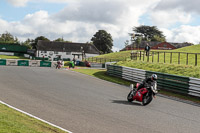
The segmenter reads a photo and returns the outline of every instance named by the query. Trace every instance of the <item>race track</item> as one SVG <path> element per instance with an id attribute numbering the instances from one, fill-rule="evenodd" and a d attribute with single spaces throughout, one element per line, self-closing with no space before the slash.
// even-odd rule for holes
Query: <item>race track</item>
<path id="1" fill-rule="evenodd" d="M 152 103 L 146 106 L 141 106 L 141 104 L 136 102 L 130 103 L 126 102 L 126 97 L 129 91 L 129 88 L 124 86 L 119 85 L 105 81 L 89 76 L 67 70 L 58 70 L 50 68 L 22 67 L 4 66 L 0 66 L 0 100 L 22 110 L 61 127 L 71 131 L 74 133 L 200 133 L 200 107 L 193 105 L 170 99 L 157 96 L 158 97 L 152 101 Z"/>

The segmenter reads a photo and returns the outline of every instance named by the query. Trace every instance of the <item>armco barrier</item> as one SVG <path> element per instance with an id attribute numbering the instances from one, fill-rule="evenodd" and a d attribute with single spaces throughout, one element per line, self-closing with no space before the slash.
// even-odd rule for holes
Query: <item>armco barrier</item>
<path id="1" fill-rule="evenodd" d="M 11 66 L 17 66 L 18 62 L 17 64 L 17 60 L 11 59 L 7 59 L 6 61 L 6 65 Z"/>
<path id="2" fill-rule="evenodd" d="M 29 60 L 29 66 L 32 67 L 40 67 L 40 61 L 38 60 Z"/>
<path id="3" fill-rule="evenodd" d="M 161 89 L 169 90 L 174 92 L 178 92 L 184 94 L 200 97 L 200 79 L 194 78 L 185 77 L 181 76 L 166 74 L 161 73 L 157 72 L 146 71 L 144 70 L 127 67 L 118 66 L 114 65 L 107 65 L 107 74 L 113 76 L 114 76 L 131 81 L 141 83 L 145 78 L 150 76 L 154 73 L 158 75 L 158 81 L 157 79 L 158 84 L 158 88 Z"/>
<path id="4" fill-rule="evenodd" d="M 200 79 L 194 78 L 190 78 L 189 85 L 189 94 L 191 95 L 200 97 Z"/>
<path id="5" fill-rule="evenodd" d="M 51 62 L 47 61 L 40 61 L 40 67 L 51 67 Z"/>
<path id="6" fill-rule="evenodd" d="M 38 67 L 53 67 L 56 65 L 52 65 L 56 63 L 56 62 L 45 61 L 35 60 L 24 60 L 10 59 L 0 59 L 0 65 L 15 66 L 23 66 Z"/>
<path id="7" fill-rule="evenodd" d="M 52 62 L 51 67 L 52 67 L 56 68 L 57 64 L 57 61 L 52 61 L 51 64 Z"/>
<path id="8" fill-rule="evenodd" d="M 29 66 L 29 61 L 27 60 L 18 60 L 18 66 Z"/>
<path id="9" fill-rule="evenodd" d="M 4 59 L 0 59 L 0 65 L 6 65 L 6 60 Z"/>

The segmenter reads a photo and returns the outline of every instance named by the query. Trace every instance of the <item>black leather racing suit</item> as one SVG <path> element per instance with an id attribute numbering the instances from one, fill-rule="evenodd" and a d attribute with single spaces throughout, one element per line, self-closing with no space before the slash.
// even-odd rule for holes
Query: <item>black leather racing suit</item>
<path id="1" fill-rule="evenodd" d="M 148 78 L 144 80 L 143 79 L 142 85 L 141 83 L 137 89 L 138 90 L 147 86 L 147 85 L 151 85 L 152 82 L 155 82 L 151 79 L 153 78 Z"/>

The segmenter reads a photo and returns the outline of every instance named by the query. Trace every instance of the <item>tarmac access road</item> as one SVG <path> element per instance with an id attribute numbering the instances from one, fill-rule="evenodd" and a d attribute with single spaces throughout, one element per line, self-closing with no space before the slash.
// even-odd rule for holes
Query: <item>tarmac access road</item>
<path id="1" fill-rule="evenodd" d="M 158 96 L 148 106 L 141 106 L 141 104 L 137 102 L 129 103 L 126 99 L 127 95 L 129 92 L 129 88 L 124 86 L 119 85 L 105 81 L 89 76 L 68 70 L 59 70 L 50 68 L 28 67 L 6 66 L 0 66 L 0 100 L 10 105 L 29 113 L 63 128 L 73 132 L 74 133 L 200 133 L 200 107 L 174 100 Z"/>

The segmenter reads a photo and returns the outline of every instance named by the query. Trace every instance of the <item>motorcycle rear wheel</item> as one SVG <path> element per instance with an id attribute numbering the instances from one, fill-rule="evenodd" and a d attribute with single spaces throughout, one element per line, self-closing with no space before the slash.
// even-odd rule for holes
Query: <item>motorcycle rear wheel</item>
<path id="1" fill-rule="evenodd" d="M 133 100 L 133 94 L 131 90 L 127 97 L 128 102 L 132 102 Z"/>
<path id="2" fill-rule="evenodd" d="M 145 95 L 144 97 L 143 95 L 142 105 L 144 105 L 144 106 L 149 104 L 152 100 L 153 99 L 152 95 Z"/>

